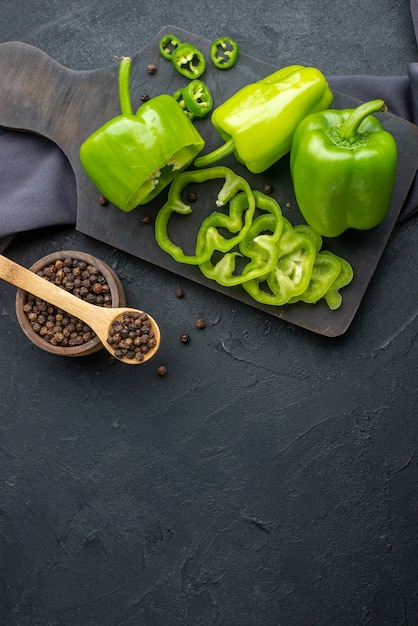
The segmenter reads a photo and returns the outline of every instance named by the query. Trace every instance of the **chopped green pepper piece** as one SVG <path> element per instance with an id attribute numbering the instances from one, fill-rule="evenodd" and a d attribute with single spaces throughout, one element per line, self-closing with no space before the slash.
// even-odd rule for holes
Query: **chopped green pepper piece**
<path id="1" fill-rule="evenodd" d="M 173 53 L 178 47 L 181 43 L 181 40 L 173 34 L 165 34 L 159 42 L 159 49 L 160 53 L 165 59 L 170 60 Z"/>
<path id="2" fill-rule="evenodd" d="M 175 69 L 182 75 L 190 79 L 195 79 L 200 77 L 206 69 L 206 61 L 204 55 L 198 48 L 191 44 L 187 43 L 181 43 L 174 51 L 170 58 Z"/>
<path id="3" fill-rule="evenodd" d="M 251 225 L 255 209 L 255 202 L 253 193 L 247 181 L 225 166 L 217 166 L 210 169 L 186 171 L 176 176 L 169 189 L 167 201 L 157 214 L 155 222 L 155 237 L 159 246 L 176 260 L 181 263 L 198 265 L 209 260 L 215 250 L 226 252 L 230 250 L 241 241 L 249 229 Z M 219 208 L 229 203 L 229 213 L 225 214 L 215 211 L 202 222 L 197 235 L 195 255 L 188 255 L 184 253 L 183 249 L 171 241 L 168 234 L 168 223 L 173 213 L 184 215 L 192 212 L 191 206 L 184 203 L 181 198 L 181 193 L 188 183 L 201 183 L 219 178 L 225 181 L 217 196 L 216 204 Z M 244 192 L 248 201 L 242 205 L 233 204 L 229 201 L 240 191 Z M 236 233 L 234 237 L 226 238 L 219 232 L 217 228 L 225 228 L 231 233 Z"/>
<path id="4" fill-rule="evenodd" d="M 201 118 L 207 115 L 211 111 L 213 104 L 213 100 L 211 92 L 208 86 L 202 81 L 198 79 L 195 79 L 191 81 L 183 88 L 182 93 L 185 105 L 194 115 Z"/>
<path id="5" fill-rule="evenodd" d="M 214 110 L 211 117 L 211 121 L 225 143 L 211 153 L 198 157 L 193 164 L 197 167 L 208 167 L 231 153 L 253 173 L 263 172 L 290 151 L 293 135 L 300 121 L 308 114 L 325 109 L 332 101 L 333 95 L 324 76 L 318 69 L 294 65 L 283 68 L 259 81 L 244 87 Z"/>
<path id="6" fill-rule="evenodd" d="M 367 230 L 376 226 L 383 220 L 389 205 L 395 181 L 397 162 L 397 148 L 395 139 L 371 113 L 383 110 L 384 100 L 372 100 L 354 109 L 340 110 L 330 109 L 310 115 L 301 121 L 294 135 L 290 159 L 291 173 L 296 199 L 302 214 L 308 224 L 325 237 L 337 237 L 349 228 Z"/>
<path id="7" fill-rule="evenodd" d="M 187 117 L 192 121 L 195 117 L 195 115 L 187 106 L 184 97 L 184 89 L 180 87 L 173 95 L 173 97 L 178 103 Z"/>
<path id="8" fill-rule="evenodd" d="M 255 218 L 245 236 L 239 244 L 239 252 L 226 252 L 215 265 L 209 260 L 199 266 L 205 276 L 224 286 L 233 286 L 238 285 L 248 280 L 257 278 L 272 271 L 277 262 L 278 254 L 277 244 L 282 231 L 283 221 L 281 209 L 277 202 L 272 198 L 253 190 L 256 208 L 267 212 Z M 232 198 L 229 205 L 236 204 L 240 214 L 248 206 L 248 197 L 246 193 L 240 193 Z M 245 265 L 240 274 L 234 274 L 237 257 L 245 257 L 250 259 Z"/>
<path id="9" fill-rule="evenodd" d="M 88 176 L 104 196 L 115 205 L 124 211 L 130 211 L 139 205 L 146 204 L 160 193 L 175 177 L 178 173 L 187 168 L 204 146 L 204 141 L 190 120 L 184 115 L 175 99 L 170 95 L 162 94 L 147 101 L 133 115 L 129 90 L 129 81 L 131 62 L 130 57 L 123 57 L 120 62 L 119 77 L 119 90 L 121 114 L 107 122 L 84 141 L 80 148 L 80 160 Z"/>
<path id="10" fill-rule="evenodd" d="M 239 52 L 239 44 L 230 37 L 222 37 L 217 39 L 211 44 L 210 57 L 215 66 L 220 69 L 228 69 L 234 66 L 238 60 Z"/>

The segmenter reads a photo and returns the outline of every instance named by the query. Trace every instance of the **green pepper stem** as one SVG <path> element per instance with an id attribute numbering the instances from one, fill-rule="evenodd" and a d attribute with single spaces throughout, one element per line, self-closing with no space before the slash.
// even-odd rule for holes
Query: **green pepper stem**
<path id="1" fill-rule="evenodd" d="M 196 167 L 206 167 L 224 158 L 233 152 L 235 148 L 235 144 L 232 137 L 223 144 L 223 145 L 211 152 L 206 155 L 199 157 L 193 162 Z"/>
<path id="2" fill-rule="evenodd" d="M 374 113 L 377 112 L 386 110 L 385 100 L 377 99 L 362 104 L 355 108 L 351 114 L 342 125 L 338 133 L 341 140 L 351 143 L 355 142 L 357 138 L 357 134 L 359 127 L 365 118 Z"/>
<path id="3" fill-rule="evenodd" d="M 132 115 L 133 113 L 131 102 L 129 84 L 132 59 L 126 56 L 120 58 L 118 82 L 119 94 L 120 107 L 122 115 Z"/>

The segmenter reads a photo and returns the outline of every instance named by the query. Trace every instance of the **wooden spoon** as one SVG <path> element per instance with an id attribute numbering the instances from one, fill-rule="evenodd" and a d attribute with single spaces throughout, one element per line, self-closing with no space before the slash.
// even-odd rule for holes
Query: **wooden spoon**
<path id="1" fill-rule="evenodd" d="M 151 323 L 151 327 L 155 337 L 155 345 L 144 356 L 143 360 L 131 359 L 124 356 L 118 358 L 113 347 L 107 341 L 113 322 L 121 320 L 124 313 L 143 313 L 143 311 L 127 307 L 121 308 L 106 308 L 91 304 L 57 286 L 26 268 L 25 268 L 0 254 L 0 278 L 65 311 L 69 314 L 82 320 L 94 331 L 106 349 L 116 358 L 125 363 L 134 365 L 146 362 L 158 351 L 160 344 L 160 331 L 158 325 L 150 315 L 146 314 Z"/>

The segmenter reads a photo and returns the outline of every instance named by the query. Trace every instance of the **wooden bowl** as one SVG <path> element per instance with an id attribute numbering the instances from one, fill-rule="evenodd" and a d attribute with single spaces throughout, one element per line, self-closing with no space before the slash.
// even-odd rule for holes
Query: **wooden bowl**
<path id="1" fill-rule="evenodd" d="M 79 356 L 85 356 L 95 352 L 103 348 L 103 345 L 97 336 L 80 345 L 74 346 L 68 346 L 54 345 L 45 340 L 42 336 L 33 330 L 32 326 L 24 310 L 24 307 L 28 300 L 28 293 L 21 289 L 17 290 L 15 305 L 16 315 L 21 328 L 30 341 L 40 348 L 50 353 L 60 356 L 74 357 Z M 69 258 L 84 261 L 89 265 L 95 266 L 103 276 L 110 289 L 112 307 L 122 307 L 126 305 L 126 300 L 124 290 L 121 281 L 113 270 L 106 264 L 96 257 L 80 251 L 58 251 L 50 254 L 36 261 L 29 269 L 35 273 L 42 270 L 55 261 Z"/>

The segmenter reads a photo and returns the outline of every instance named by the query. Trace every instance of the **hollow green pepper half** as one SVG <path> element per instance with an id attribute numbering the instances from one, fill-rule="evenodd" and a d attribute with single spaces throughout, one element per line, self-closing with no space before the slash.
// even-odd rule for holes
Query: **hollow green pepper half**
<path id="1" fill-rule="evenodd" d="M 194 163 L 196 167 L 206 167 L 234 152 L 236 159 L 245 164 L 248 170 L 254 173 L 263 172 L 290 151 L 293 135 L 298 124 L 308 114 L 326 109 L 332 103 L 333 95 L 323 74 L 316 68 L 293 65 L 281 69 L 257 82 L 244 87 L 216 108 L 212 114 L 211 121 L 225 143 L 211 153 L 198 157 Z"/>
<path id="2" fill-rule="evenodd" d="M 198 265 L 209 260 L 215 250 L 226 252 L 230 250 L 241 241 L 251 226 L 255 209 L 255 201 L 253 193 L 247 181 L 223 165 L 203 170 L 195 170 L 187 171 L 177 175 L 169 189 L 167 201 L 157 214 L 155 222 L 155 237 L 158 245 L 180 263 Z M 197 235 L 195 250 L 195 254 L 191 255 L 186 254 L 181 247 L 171 241 L 168 233 L 169 221 L 174 212 L 185 216 L 193 211 L 191 206 L 186 204 L 181 198 L 182 191 L 189 183 L 201 183 L 216 179 L 225 179 L 217 196 L 216 205 L 220 208 L 229 203 L 229 211 L 227 215 L 216 210 L 203 220 Z M 241 204 L 231 203 L 230 201 L 238 192 L 244 192 L 247 201 Z M 224 237 L 218 229 L 225 229 L 231 233 L 236 233 L 231 237 Z"/>
<path id="3" fill-rule="evenodd" d="M 206 61 L 204 55 L 198 48 L 191 44 L 187 43 L 182 43 L 177 46 L 171 55 L 170 58 L 175 69 L 186 78 L 193 79 L 199 78 L 204 73 L 206 66 Z"/>
<path id="4" fill-rule="evenodd" d="M 120 60 L 119 79 L 119 91 L 121 114 L 110 120 L 85 140 L 80 149 L 80 160 L 87 174 L 103 195 L 111 202 L 124 211 L 130 211 L 139 205 L 146 204 L 155 197 L 173 180 L 177 173 L 187 168 L 204 146 L 204 141 L 190 120 L 184 114 L 175 99 L 170 95 L 162 94 L 147 101 L 133 115 L 129 90 L 129 81 L 131 62 L 130 57 L 124 57 Z"/>
<path id="5" fill-rule="evenodd" d="M 233 67 L 237 62 L 239 54 L 239 46 L 237 42 L 230 37 L 222 37 L 217 39 L 211 44 L 210 53 L 210 59 L 217 68 L 222 69 L 228 69 Z"/>
<path id="6" fill-rule="evenodd" d="M 394 185 L 397 165 L 397 149 L 395 139 L 372 114 L 384 109 L 384 100 L 372 100 L 354 109 L 340 110 L 326 110 L 309 116 L 302 120 L 295 133 L 292 144 L 290 162 L 292 179 L 297 202 L 305 221 L 324 237 L 337 237 L 349 228 L 367 230 L 376 226 L 383 220 L 389 205 Z"/>
<path id="7" fill-rule="evenodd" d="M 239 252 L 227 252 L 214 264 L 211 259 L 199 265 L 200 269 L 205 276 L 215 281 L 222 286 L 233 286 L 241 284 L 246 281 L 257 278 L 273 270 L 277 262 L 278 256 L 278 248 L 277 243 L 281 235 L 283 224 L 282 212 L 278 203 L 273 198 L 253 189 L 256 208 L 265 212 L 254 219 L 248 231 L 239 244 Z M 230 204 L 237 205 L 239 214 L 248 207 L 248 197 L 246 193 L 240 193 L 231 199 Z M 245 259 L 245 265 L 240 273 L 236 274 L 236 262 L 238 257 Z"/>

